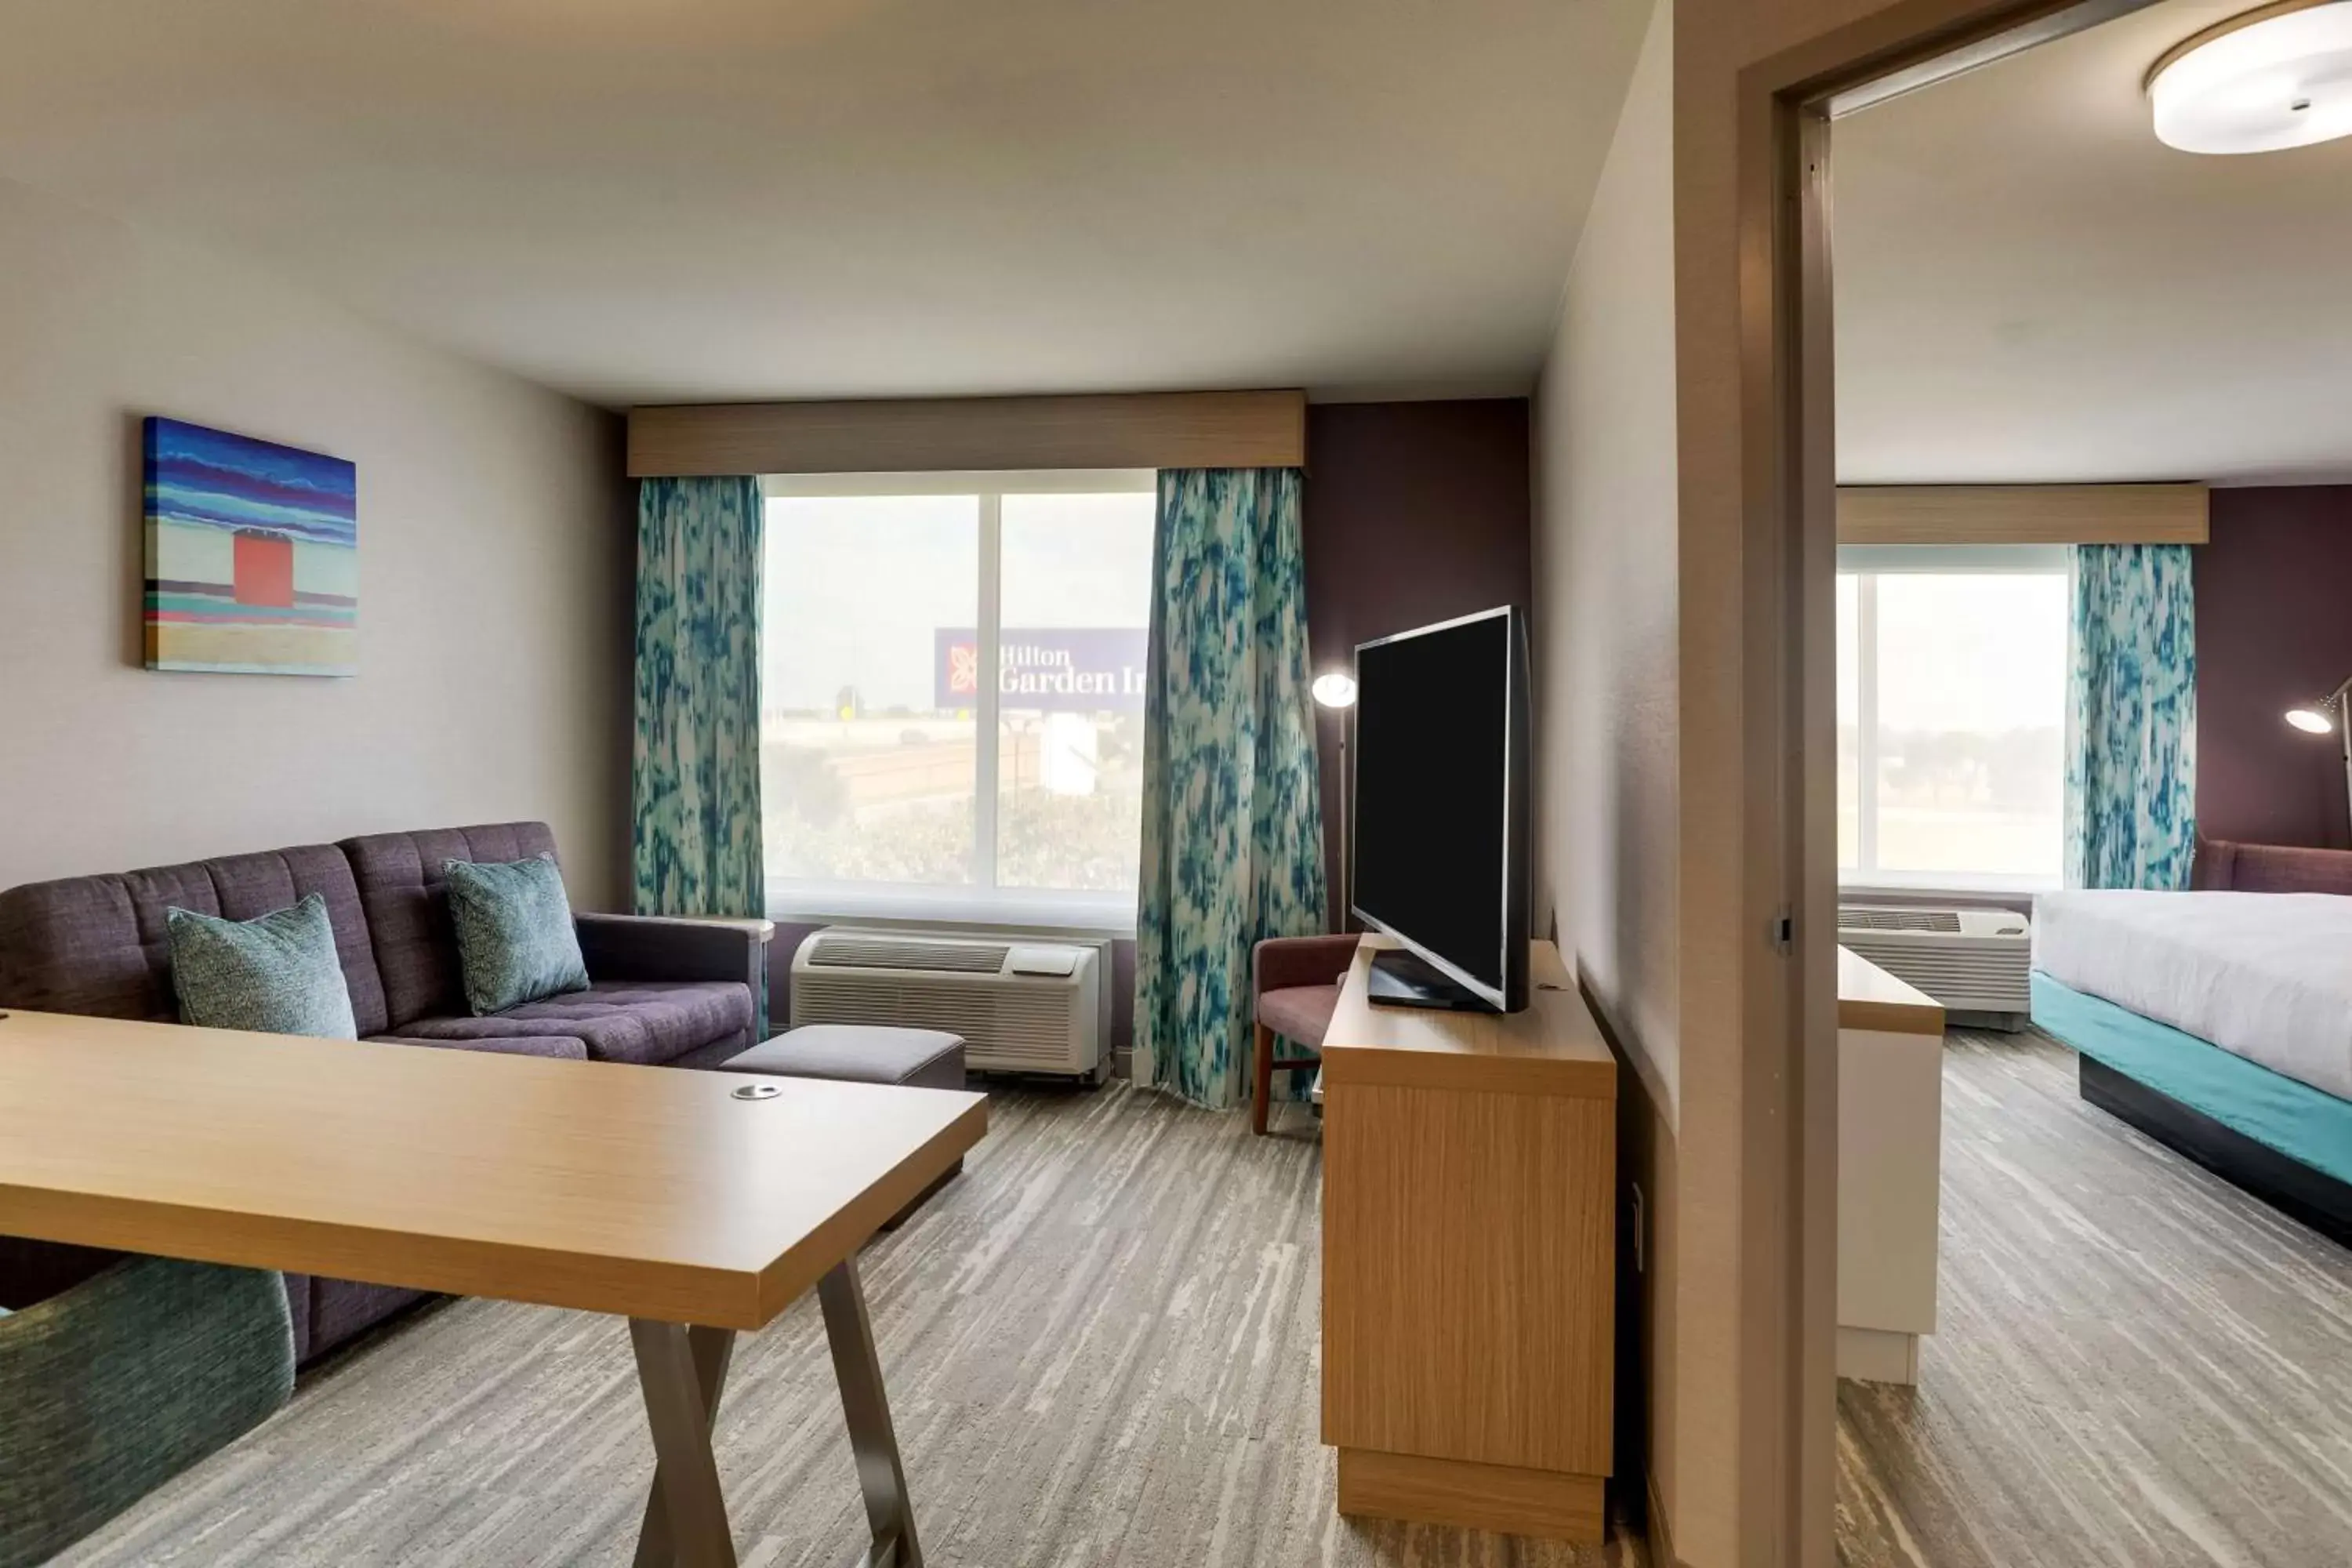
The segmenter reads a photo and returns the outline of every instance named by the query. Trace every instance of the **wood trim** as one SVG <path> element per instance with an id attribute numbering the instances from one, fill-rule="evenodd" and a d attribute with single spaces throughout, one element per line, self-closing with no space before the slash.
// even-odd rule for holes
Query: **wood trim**
<path id="1" fill-rule="evenodd" d="M 1303 390 L 1270 390 L 1091 395 L 637 406 L 628 415 L 627 472 L 631 478 L 756 474 L 929 472 L 1040 469 L 1303 467 L 1306 461 L 1306 398 Z"/>
<path id="2" fill-rule="evenodd" d="M 1644 1475 L 1644 1489 L 1646 1505 L 1643 1531 L 1651 1560 L 1656 1568 L 1681 1568 L 1681 1560 L 1674 1548 L 1670 1516 L 1665 1509 L 1653 1472 Z"/>
<path id="3" fill-rule="evenodd" d="M 1910 545 L 2205 543 L 2209 535 L 2209 490 L 2200 483 L 2107 485 L 1839 487 L 1836 495 L 1837 535 L 1840 544 Z"/>
<path id="4" fill-rule="evenodd" d="M 1832 772 L 1813 739 L 1834 693 L 1812 607 L 1825 597 L 1836 541 L 1827 118 L 1833 98 L 1901 76 L 1907 90 L 1999 55 L 2007 35 L 2042 40 L 2144 5 L 2147 0 L 1894 0 L 1828 26 L 1822 8 L 1779 4 L 1755 22 L 1727 0 L 1676 28 L 1675 140 L 1677 453 L 1680 468 L 1683 787 L 1682 989 L 1685 1081 L 1734 1084 L 1717 1154 L 1681 1165 L 1683 1215 L 1735 1214 L 1727 1330 L 1716 1312 L 1689 1310 L 1696 1280 L 1685 1274 L 1683 1377 L 1728 1348 L 1735 1404 L 1727 1457 L 1686 1438 L 1680 1476 L 1710 1482 L 1678 1498 L 1681 1528 L 1703 1554 L 1794 1568 L 1824 1568 L 1835 1559 L 1835 1027 L 1829 946 L 1834 931 L 1833 865 L 1822 807 Z M 1728 27 L 1736 18 L 1755 35 L 1790 39 L 1779 49 L 1688 44 L 1700 27 Z M 1685 1151 L 1714 1109 L 1689 1092 L 1683 1102 Z M 1730 1073 L 1709 1070 L 1706 1040 L 1719 1029 L 1732 1036 Z M 1796 939 L 1785 956 L 1759 938 L 1794 908 Z M 1727 335 L 1715 317 L 1718 290 L 1737 290 Z M 1728 179 L 1735 216 L 1723 234 L 1718 179 Z M 1703 745 L 1694 777 L 1694 738 L 1730 735 L 1725 747 Z"/>
<path id="5" fill-rule="evenodd" d="M 1518 1535 L 1600 1544 L 1605 1531 L 1605 1484 L 1602 1477 L 1463 1461 L 1343 1447 L 1338 1450 L 1338 1510 L 1341 1514 L 1462 1526 Z"/>
<path id="6" fill-rule="evenodd" d="M 1945 1010 L 1933 998 L 1842 945 L 1837 951 L 1837 1025 L 1841 1030 L 1866 1030 L 1940 1037 L 1945 1033 Z"/>

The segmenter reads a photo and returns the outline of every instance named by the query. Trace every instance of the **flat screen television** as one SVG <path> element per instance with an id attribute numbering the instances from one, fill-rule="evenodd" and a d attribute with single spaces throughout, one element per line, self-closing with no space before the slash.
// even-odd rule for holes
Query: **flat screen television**
<path id="1" fill-rule="evenodd" d="M 1369 999 L 1380 1004 L 1510 1012 L 1528 1006 L 1527 803 L 1530 745 L 1528 639 L 1523 612 L 1507 605 L 1361 644 L 1356 650 L 1357 699 L 1352 751 L 1351 912 L 1368 927 L 1395 936 L 1402 946 L 1374 960 Z"/>

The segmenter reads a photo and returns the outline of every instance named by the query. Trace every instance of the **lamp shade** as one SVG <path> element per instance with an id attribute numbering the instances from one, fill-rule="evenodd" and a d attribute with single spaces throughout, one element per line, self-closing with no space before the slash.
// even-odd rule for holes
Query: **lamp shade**
<path id="1" fill-rule="evenodd" d="M 2352 134 L 2352 0 L 2325 0 L 2292 10 L 2267 6 L 2195 36 L 2159 59 L 2147 82 L 2156 135 L 2166 144 L 2192 153 L 2237 154 L 2295 148 Z"/>
<path id="2" fill-rule="evenodd" d="M 1347 709 L 1355 703 L 1358 692 L 1357 683 L 1351 676 L 1343 672 L 1335 671 L 1327 673 L 1313 680 L 1310 689 L 1314 700 L 1324 707 L 1334 709 Z"/>
<path id="3" fill-rule="evenodd" d="M 2309 733 L 2323 734 L 2331 732 L 2336 726 L 2323 705 L 2304 705 L 2289 710 L 2284 716 L 2286 722 L 2294 728 Z"/>

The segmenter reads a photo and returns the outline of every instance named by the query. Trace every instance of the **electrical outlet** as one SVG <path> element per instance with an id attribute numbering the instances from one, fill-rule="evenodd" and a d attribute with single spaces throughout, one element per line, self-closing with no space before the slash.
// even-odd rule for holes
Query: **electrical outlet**
<path id="1" fill-rule="evenodd" d="M 1645 1201 L 1643 1190 L 1637 1183 L 1631 1184 L 1631 1229 L 1634 1265 L 1637 1274 L 1645 1273 Z"/>

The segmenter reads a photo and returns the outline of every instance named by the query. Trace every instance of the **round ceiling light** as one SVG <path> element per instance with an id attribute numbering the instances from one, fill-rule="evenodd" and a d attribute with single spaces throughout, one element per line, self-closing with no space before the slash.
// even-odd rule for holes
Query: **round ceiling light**
<path id="1" fill-rule="evenodd" d="M 2282 0 L 2204 31 L 2180 44 L 2157 62 L 2147 81 L 2156 135 L 2166 144 L 2192 153 L 2237 154 L 2294 148 L 2352 135 L 2352 0 Z"/>

